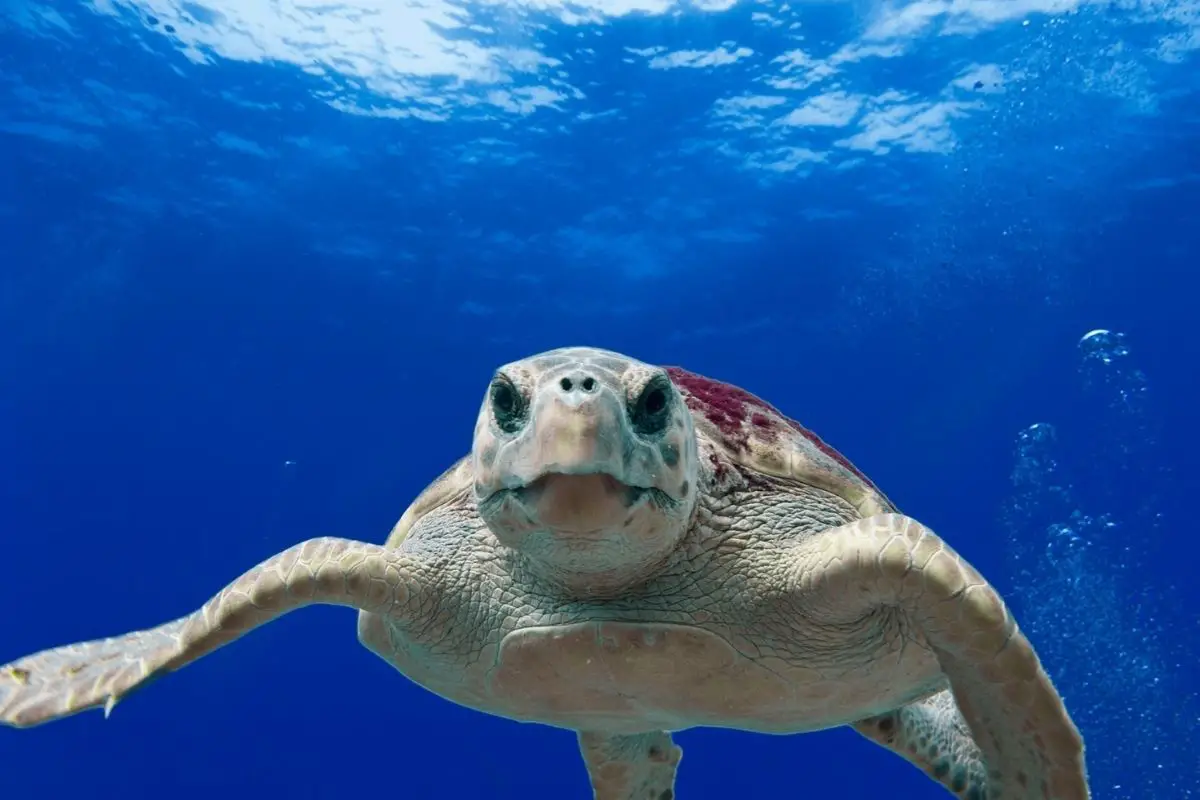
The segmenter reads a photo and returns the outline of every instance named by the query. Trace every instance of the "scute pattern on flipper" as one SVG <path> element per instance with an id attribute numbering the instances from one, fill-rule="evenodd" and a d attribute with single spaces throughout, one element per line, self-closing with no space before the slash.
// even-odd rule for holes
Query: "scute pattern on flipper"
<path id="1" fill-rule="evenodd" d="M 45 650 L 26 657 L 0 668 L 0 724 L 27 727 L 103 706 L 106 717 L 118 701 L 136 689 L 146 686 L 181 648 L 182 635 L 191 617 L 184 617 L 155 628 Z"/>
<path id="2" fill-rule="evenodd" d="M 29 727 L 102 706 L 107 714 L 117 702 L 152 681 L 189 663 L 296 608 L 317 603 L 340 605 L 385 614 L 404 606 L 417 590 L 415 561 L 374 544 L 330 537 L 317 537 L 285 549 L 240 575 L 193 613 L 157 627 L 117 636 L 49 648 L 0 666 L 0 725 Z"/>
<path id="3" fill-rule="evenodd" d="M 991 800 L 987 788 L 987 774 L 980 750 L 972 738 L 966 722 L 958 710 L 951 692 L 947 690 L 890 712 L 854 723 L 853 727 L 858 733 L 901 756 L 963 800 Z"/>
<path id="4" fill-rule="evenodd" d="M 848 621 L 861 613 L 864 599 L 868 607 L 879 603 L 900 607 L 923 633 L 950 686 L 956 705 L 986 766 L 987 797 L 1039 800 L 1086 800 L 1090 797 L 1082 738 L 1032 647 L 995 589 L 961 556 L 923 524 L 898 514 L 888 514 L 846 525 L 810 542 L 808 552 L 798 559 L 793 588 L 798 597 L 806 597 L 809 608 L 828 615 L 830 621 Z"/>
<path id="5" fill-rule="evenodd" d="M 697 374 L 676 366 L 664 367 L 691 411 L 698 431 L 735 463 L 768 475 L 795 479 L 835 493 L 855 505 L 865 517 L 896 510 L 894 506 L 874 484 L 844 456 L 811 431 L 783 414 L 771 404 L 741 388 Z M 725 468 L 719 457 L 711 457 L 712 466 L 719 480 Z"/>
<path id="6" fill-rule="evenodd" d="M 612 735 L 596 732 L 583 731 L 578 733 L 578 743 L 589 774 L 594 800 L 675 800 L 674 786 L 678 767 L 682 756 L 682 749 L 674 743 L 670 733 L 662 731 L 630 735 Z"/>

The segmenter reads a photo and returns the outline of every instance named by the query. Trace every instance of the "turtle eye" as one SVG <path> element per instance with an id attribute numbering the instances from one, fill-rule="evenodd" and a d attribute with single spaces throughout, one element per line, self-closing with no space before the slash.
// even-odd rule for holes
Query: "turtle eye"
<path id="1" fill-rule="evenodd" d="M 489 391 L 490 401 L 493 415 L 498 426 L 503 431 L 507 433 L 514 433 L 520 428 L 525 416 L 525 409 L 523 400 L 518 390 L 506 376 L 498 375 L 493 381 Z"/>
<path id="2" fill-rule="evenodd" d="M 631 418 L 636 431 L 641 435 L 652 435 L 662 432 L 666 427 L 670 402 L 670 383 L 665 377 L 657 377 L 646 384 L 631 411 Z"/>

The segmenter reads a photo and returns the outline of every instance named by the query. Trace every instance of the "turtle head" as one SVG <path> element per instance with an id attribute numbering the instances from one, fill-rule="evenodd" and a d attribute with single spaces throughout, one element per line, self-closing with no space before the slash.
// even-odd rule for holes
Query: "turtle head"
<path id="1" fill-rule="evenodd" d="M 614 593 L 650 578 L 679 544 L 690 522 L 697 495 L 697 444 L 691 416 L 665 370 L 614 353 L 588 348 L 571 348 L 552 351 L 500 367 L 492 378 L 476 423 L 472 454 L 475 498 L 482 518 L 501 543 L 520 552 L 534 570 L 579 596 Z"/>

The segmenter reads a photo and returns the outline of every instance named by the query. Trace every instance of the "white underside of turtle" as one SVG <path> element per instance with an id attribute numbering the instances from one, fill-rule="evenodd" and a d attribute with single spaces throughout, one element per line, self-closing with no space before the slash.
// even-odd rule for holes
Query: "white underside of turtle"
<path id="1" fill-rule="evenodd" d="M 505 365 L 494 374 L 479 412 L 472 452 L 436 479 L 407 509 L 384 545 L 327 537 L 301 543 L 249 570 L 192 614 L 145 631 L 49 649 L 0 667 L 0 723 L 26 728 L 95 707 L 108 711 L 129 693 L 295 608 L 320 602 L 357 608 L 359 640 L 413 681 L 456 703 L 491 714 L 576 730 L 596 800 L 671 800 L 681 755 L 670 732 L 696 727 L 720 727 L 767 733 L 798 733 L 847 724 L 916 765 L 957 797 L 978 799 L 1079 800 L 1089 797 L 1082 739 L 1026 637 L 990 584 L 937 535 L 899 510 L 842 456 L 770 405 L 740 389 L 675 368 L 661 369 L 609 351 L 568 347 Z"/>

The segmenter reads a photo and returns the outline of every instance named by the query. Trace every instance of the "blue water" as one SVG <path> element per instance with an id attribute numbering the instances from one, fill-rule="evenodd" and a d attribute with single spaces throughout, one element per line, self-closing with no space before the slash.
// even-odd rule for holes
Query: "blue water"
<path id="1" fill-rule="evenodd" d="M 474 416 L 494 366 L 553 346 L 590 343 L 732 381 L 770 400 L 853 459 L 901 508 L 943 534 L 1007 595 L 1085 735 L 1095 798 L 1190 798 L 1200 782 L 1196 490 L 1200 172 L 1200 4 L 1195 0 L 946 0 L 822 2 L 623 0 L 458 2 L 205 0 L 0 1 L 0 663 L 54 645 L 146 627 L 187 613 L 247 567 L 299 540 L 329 533 L 380 542 L 412 497 L 469 447 Z M 96 712 L 27 731 L 0 730 L 0 796 L 7 798 L 588 797 L 573 735 L 471 713 L 416 687 L 357 644 L 351 611 L 316 606 L 285 617 L 124 702 L 107 721 Z M 787 738 L 695 729 L 681 734 L 680 798 L 948 797 L 910 765 L 845 729 Z"/>

